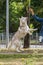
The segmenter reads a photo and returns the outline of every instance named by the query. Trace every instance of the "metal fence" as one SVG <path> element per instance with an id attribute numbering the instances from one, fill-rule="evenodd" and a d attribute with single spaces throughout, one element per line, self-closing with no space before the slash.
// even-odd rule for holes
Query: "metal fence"
<path id="1" fill-rule="evenodd" d="M 39 36 L 38 33 L 33 33 L 30 37 L 30 44 L 34 44 L 39 43 L 38 38 L 39 40 Z M 4 33 L 0 33 L 0 44 L 6 44 L 6 34 Z M 9 36 L 10 41 L 11 40 L 14 34 L 15 33 L 10 33 Z"/>
<path id="2" fill-rule="evenodd" d="M 37 32 L 32 34 L 32 35 L 30 36 L 30 45 L 35 45 L 35 46 L 32 46 L 32 47 L 38 47 L 37 45 L 42 45 L 43 43 L 41 44 L 41 43 L 39 43 L 39 34 Z M 6 45 L 6 34 L 5 33 L 0 33 L 0 45 Z M 12 37 L 13 37 L 14 33 L 10 33 L 9 38 L 11 41 Z M 22 46 L 24 42 L 24 39 L 21 39 L 22 40 Z M 31 46 L 30 46 L 31 47 Z"/>
<path id="3" fill-rule="evenodd" d="M 35 32 L 37 33 L 33 33 L 30 37 L 30 43 L 31 45 L 35 45 L 39 44 L 39 33 Z"/>

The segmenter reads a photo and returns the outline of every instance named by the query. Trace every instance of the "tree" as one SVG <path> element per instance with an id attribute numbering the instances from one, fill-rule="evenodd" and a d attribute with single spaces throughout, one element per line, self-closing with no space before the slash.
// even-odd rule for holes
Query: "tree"
<path id="1" fill-rule="evenodd" d="M 6 12 L 5 14 L 6 10 L 6 0 L 1 0 L 3 1 L 0 0 L 0 32 L 4 32 L 6 28 Z"/>
<path id="2" fill-rule="evenodd" d="M 29 5 L 28 1 L 30 0 L 21 0 L 23 1 L 19 0 L 9 0 L 9 5 L 10 15 L 9 13 L 10 17 L 10 25 L 9 30 L 11 28 L 13 29 L 9 31 L 11 32 L 15 32 L 18 28 L 19 24 L 19 17 L 24 16 L 25 16 L 26 12 L 26 6 L 28 9 L 28 3 Z M 6 29 L 6 0 L 1 0 L 3 1 L 0 0 L 0 31 L 3 30 L 5 31 Z M 43 17 L 43 14 L 42 16 L 43 12 L 43 0 L 36 0 L 38 1 L 34 0 L 31 0 L 31 6 L 34 10 L 36 15 L 40 16 L 38 17 Z M 35 20 L 31 17 L 30 18 L 31 22 L 30 23 L 33 23 L 35 28 L 38 27 L 39 31 L 40 29 L 40 23 L 36 22 L 38 23 L 34 22 Z M 35 26 L 35 24 L 36 24 L 36 25 Z M 14 28 L 15 28 L 15 29 L 14 30 Z M 33 22 L 32 22 L 32 21 L 33 21 Z"/>
<path id="3" fill-rule="evenodd" d="M 27 0 L 25 1 L 24 2 L 26 13 L 25 14 L 27 18 L 28 16 L 27 22 L 28 26 L 30 23 L 30 19 L 29 21 L 30 17 L 29 14 L 31 14 L 26 11 L 29 9 L 30 5 L 30 0 Z M 28 48 L 30 44 L 30 38 L 29 34 L 27 34 L 24 39 L 24 48 Z"/>
<path id="4" fill-rule="evenodd" d="M 23 11 L 22 10 L 24 6 L 22 2 L 10 1 L 10 7 L 9 5 L 10 9 L 10 32 L 14 32 L 17 31 L 19 24 L 19 19 L 22 15 L 23 17 Z M 11 29 L 12 29 L 12 30 L 11 31 Z"/>
<path id="5" fill-rule="evenodd" d="M 9 22 L 9 30 L 10 30 L 10 33 L 16 32 L 18 28 L 19 25 L 19 19 L 21 16 L 27 16 L 27 9 L 28 9 L 28 4 L 30 3 L 28 2 L 29 0 L 23 0 L 21 1 L 21 0 L 9 0 L 9 10 L 10 10 L 9 17 L 11 18 L 9 20 L 10 22 Z M 5 32 L 6 31 L 6 0 L 0 0 L 0 32 Z M 33 8 L 36 15 L 38 15 L 39 17 L 43 17 L 43 0 L 31 0 L 31 4 L 30 7 L 32 7 Z M 35 20 L 30 16 L 30 24 L 29 25 L 32 23 L 35 29 L 37 27 L 38 28 L 38 32 L 39 32 L 41 25 L 39 22 L 35 22 Z M 27 38 L 25 39 L 26 41 L 25 40 L 26 44 L 24 46 L 28 47 L 29 45 L 26 43 L 30 41 L 28 39 L 29 39 L 28 34 L 27 34 Z M 28 15 L 29 15 L 29 14 Z M 29 20 L 28 20 L 29 21 Z M 31 26 L 30 26 L 31 27 Z M 28 41 L 27 41 L 28 40 Z"/>

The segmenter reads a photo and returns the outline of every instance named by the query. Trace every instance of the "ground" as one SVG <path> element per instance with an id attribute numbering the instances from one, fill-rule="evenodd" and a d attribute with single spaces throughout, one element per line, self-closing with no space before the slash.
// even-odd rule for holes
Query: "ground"
<path id="1" fill-rule="evenodd" d="M 8 50 L 5 51 L 5 50 L 0 50 L 0 65 L 43 65 L 43 49 L 24 49 L 24 53 L 23 52 L 22 53 L 16 53 L 16 52 L 14 52 L 14 50 L 12 51 L 10 50 L 11 52 L 9 52 Z M 27 51 L 28 53 L 25 53 Z M 3 52 L 3 53 L 2 52 Z M 11 53 L 12 52 L 12 53 Z M 14 53 L 13 52 L 14 52 Z M 8 53 L 8 54 L 7 54 Z"/>
<path id="2" fill-rule="evenodd" d="M 0 59 L 0 65 L 43 65 L 43 58 L 41 57 L 42 58 L 38 58 L 32 57 L 34 58 L 19 58 L 13 59 L 15 58 L 11 58 L 7 59 L 9 58 L 5 59 Z"/>

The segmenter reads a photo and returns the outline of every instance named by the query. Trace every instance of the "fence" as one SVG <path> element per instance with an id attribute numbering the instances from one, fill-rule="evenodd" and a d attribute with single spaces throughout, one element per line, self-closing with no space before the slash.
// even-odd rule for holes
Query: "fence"
<path id="1" fill-rule="evenodd" d="M 39 36 L 37 32 L 33 34 L 30 36 L 30 44 L 36 44 L 36 41 L 38 44 L 39 40 L 38 42 Z M 6 34 L 4 33 L 0 33 L 0 44 L 6 44 Z M 14 33 L 10 33 L 9 38 L 11 40 L 13 36 Z"/>
<path id="2" fill-rule="evenodd" d="M 39 35 L 36 31 L 36 33 L 33 33 L 30 37 L 30 45 L 34 45 L 36 46 L 34 47 L 38 47 L 35 45 L 40 45 L 42 44 L 40 43 L 39 42 Z M 6 34 L 4 33 L 0 33 L 0 45 L 6 45 Z M 14 33 L 10 33 L 9 38 L 11 40 L 13 36 Z M 24 41 L 25 40 L 21 39 L 22 41 L 22 46 L 24 42 Z M 32 46 L 30 46 L 30 47 L 31 47 Z"/>
<path id="3" fill-rule="evenodd" d="M 33 33 L 30 37 L 30 45 L 35 45 L 39 44 L 39 33 L 35 32 L 37 33 Z"/>
<path id="4" fill-rule="evenodd" d="M 0 44 L 6 44 L 6 34 L 4 33 L 0 33 Z M 10 33 L 9 37 L 10 39 L 10 41 L 13 35 L 13 33 Z"/>

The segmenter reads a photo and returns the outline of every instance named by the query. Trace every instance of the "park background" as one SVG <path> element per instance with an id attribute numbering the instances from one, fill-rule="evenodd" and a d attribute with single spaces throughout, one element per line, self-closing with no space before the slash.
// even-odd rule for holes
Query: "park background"
<path id="1" fill-rule="evenodd" d="M 31 13 L 29 17 L 29 13 L 27 13 L 28 8 L 30 8 L 30 7 L 33 8 L 33 9 L 36 15 L 40 17 L 43 17 L 43 0 L 41 1 L 41 0 L 37 0 L 37 1 L 36 0 L 31 0 L 29 1 L 29 0 L 9 0 L 9 18 L 8 19 L 9 19 L 9 24 L 6 26 L 7 23 L 6 21 L 8 20 L 6 19 L 6 0 L 3 0 L 2 1 L 0 0 L 0 38 L 2 41 L 0 43 L 7 43 L 5 42 L 6 41 L 6 32 L 8 34 L 7 32 L 9 32 L 9 34 L 12 39 L 13 34 L 16 32 L 19 26 L 19 23 L 20 23 L 19 19 L 21 16 L 24 16 L 25 17 L 25 16 L 28 16 L 28 18 L 30 18 L 30 20 L 28 20 L 28 25 L 30 28 L 37 28 L 38 30 L 36 32 L 34 32 L 35 33 L 35 35 L 33 34 L 33 36 L 35 36 L 36 37 L 34 41 L 31 41 L 35 43 L 38 41 L 38 34 L 37 33 L 39 33 L 42 24 L 40 22 L 36 22 L 36 20 L 35 19 L 33 19 L 33 17 L 31 16 Z M 8 29 L 9 31 L 6 31 L 7 28 L 10 28 Z M 29 43 L 27 44 L 28 47 Z M 7 37 L 10 37 L 7 35 Z M 35 40 L 37 40 L 36 42 Z M 26 41 L 23 41 L 26 42 Z M 29 23 L 29 22 L 31 22 Z M 27 40 L 27 41 L 29 41 Z M 30 5 L 29 5 L 30 4 Z M 37 33 L 36 32 L 37 32 Z M 5 39 L 5 40 L 4 40 Z M 25 46 L 26 46 L 26 45 Z"/>
<path id="2" fill-rule="evenodd" d="M 9 0 L 9 32 L 11 33 L 12 31 L 12 33 L 17 31 L 19 24 L 19 19 L 21 16 L 25 16 L 26 14 L 26 8 L 28 8 L 29 6 L 29 0 Z M 3 1 L 0 0 L 0 33 L 5 32 L 6 32 L 6 0 L 1 0 Z M 30 8 L 31 6 L 32 7 L 36 15 L 40 16 L 38 17 L 43 17 L 43 0 L 42 1 L 40 0 L 31 0 L 30 4 Z M 32 17 L 31 15 L 30 20 L 30 24 L 32 23 L 34 28 L 38 28 L 38 30 L 40 30 L 41 24 L 39 22 L 35 22 L 35 21 Z M 32 26 L 30 26 L 30 27 L 31 27 Z"/>
<path id="3" fill-rule="evenodd" d="M 0 65 L 20 65 L 18 64 L 23 65 L 43 65 L 43 49 L 26 49 L 25 52 L 21 53 L 14 53 L 14 50 L 11 51 L 11 53 L 9 52 L 10 50 L 3 49 L 5 50 L 1 49 L 0 50 Z M 9 0 L 9 33 L 13 33 L 16 32 L 19 26 L 19 18 L 22 16 L 26 16 L 27 12 L 26 13 L 26 9 L 28 9 L 29 5 L 29 0 Z M 0 0 L 0 33 L 1 33 L 6 33 L 6 0 Z M 35 14 L 39 16 L 39 17 L 43 17 L 43 0 L 31 0 L 30 4 L 30 8 L 31 6 L 34 10 Z M 39 33 L 41 26 L 42 25 L 38 22 L 35 22 L 37 21 L 33 19 L 31 15 L 30 16 L 30 24 L 32 25 L 29 25 L 31 29 L 32 28 L 38 28 L 38 31 L 37 32 Z M 1 38 L 1 34 L 0 35 Z M 28 53 L 27 54 L 27 52 L 28 52 Z"/>

